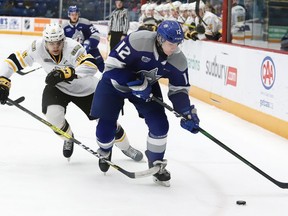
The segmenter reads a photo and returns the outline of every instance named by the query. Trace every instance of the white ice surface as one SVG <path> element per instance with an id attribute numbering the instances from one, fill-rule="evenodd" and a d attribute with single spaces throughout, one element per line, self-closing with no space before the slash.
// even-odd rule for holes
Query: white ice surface
<path id="1" fill-rule="evenodd" d="M 76 145 L 73 156 L 69 163 L 62 155 L 62 140 L 53 133 L 51 129 L 18 108 L 6 106 L 0 106 L 0 129 L 1 133 L 0 152 L 0 214 L 4 216 L 113 216 L 242 216 L 283 216 L 288 214 L 288 190 L 280 188 L 203 135 L 199 133 L 195 135 L 183 130 L 179 124 L 179 120 L 171 112 L 167 111 L 170 124 L 167 149 L 165 157 L 168 161 L 167 169 L 171 172 L 171 188 L 162 187 L 154 184 L 151 177 L 139 179 L 130 179 L 111 167 L 105 177 L 98 167 L 98 158 Z M 242 120 L 230 114 L 192 98 L 190 99 L 196 105 L 201 122 L 201 127 L 266 173 L 277 180 L 288 183 L 288 144 L 287 140 L 259 127 Z M 39 70 L 31 74 L 23 76 L 16 74 L 12 78 L 11 99 L 15 99 L 21 96 L 25 96 L 27 100 L 20 104 L 45 119 L 41 111 L 41 99 L 45 76 L 43 71 Z M 96 123 L 89 121 L 82 112 L 72 104 L 68 107 L 67 118 L 78 140 L 96 151 L 98 146 L 95 141 L 95 129 Z M 133 106 L 127 102 L 124 109 L 125 115 L 120 117 L 120 121 L 127 132 L 130 141 L 133 146 L 144 152 L 146 145 L 147 128 L 143 120 L 139 119 Z M 10 35 L 0 35 L 0 61 L 14 51 L 25 49 L 36 37 Z M 146 158 L 141 162 L 136 163 L 130 160 L 115 147 L 113 153 L 113 162 L 118 165 L 130 171 L 140 171 L 147 168 Z M 237 200 L 243 200 L 247 202 L 246 206 L 235 205 Z M 168 90 L 163 86 L 163 94 Z M 165 102 L 170 103 L 166 97 Z"/>

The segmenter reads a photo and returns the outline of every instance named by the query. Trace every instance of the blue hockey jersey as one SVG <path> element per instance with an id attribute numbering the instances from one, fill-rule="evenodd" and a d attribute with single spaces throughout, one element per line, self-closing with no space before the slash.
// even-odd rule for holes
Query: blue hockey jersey
<path id="1" fill-rule="evenodd" d="M 65 36 L 73 39 L 77 41 L 83 45 L 85 40 L 90 40 L 90 44 L 91 43 L 93 43 L 93 47 L 97 47 L 99 43 L 100 39 L 99 32 L 88 19 L 82 18 L 80 17 L 78 21 L 75 25 L 72 25 L 69 21 L 63 24 L 63 28 L 64 30 Z M 93 40 L 92 42 L 91 40 L 92 38 Z"/>
<path id="2" fill-rule="evenodd" d="M 169 86 L 168 96 L 172 103 L 175 110 L 180 111 L 185 107 L 190 107 L 190 102 L 188 93 L 190 86 L 188 76 L 187 60 L 183 53 L 179 48 L 175 53 L 166 58 L 162 57 L 158 54 L 155 41 L 157 32 L 153 32 L 142 30 L 130 34 L 111 51 L 105 63 L 105 71 L 103 75 L 105 78 L 109 77 L 114 87 L 119 91 L 124 93 L 132 90 L 127 85 L 127 83 L 136 79 L 144 75 L 152 85 L 161 78 L 168 78 L 169 82 Z"/>

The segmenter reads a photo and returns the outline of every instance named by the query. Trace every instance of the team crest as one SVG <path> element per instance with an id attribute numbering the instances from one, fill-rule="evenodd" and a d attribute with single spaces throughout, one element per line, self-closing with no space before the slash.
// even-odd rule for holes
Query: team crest
<path id="1" fill-rule="evenodd" d="M 142 62 L 149 63 L 147 62 L 151 61 L 151 59 L 147 57 L 143 56 L 141 58 Z"/>
<path id="2" fill-rule="evenodd" d="M 153 83 L 161 78 L 161 76 L 157 74 L 158 70 L 158 68 L 153 68 L 155 69 L 148 70 L 144 70 L 138 71 L 138 73 L 142 73 L 147 79 L 149 83 Z"/>

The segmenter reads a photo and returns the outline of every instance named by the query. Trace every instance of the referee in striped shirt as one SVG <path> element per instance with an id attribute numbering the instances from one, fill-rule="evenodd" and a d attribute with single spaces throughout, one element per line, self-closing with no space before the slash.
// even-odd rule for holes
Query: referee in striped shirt
<path id="1" fill-rule="evenodd" d="M 111 14 L 110 16 L 109 25 L 109 29 L 108 38 L 110 38 L 110 50 L 111 50 L 123 39 L 127 36 L 127 34 L 129 27 L 129 18 L 128 11 L 127 9 L 123 7 L 123 1 L 125 0 L 115 0 L 116 8 Z"/>

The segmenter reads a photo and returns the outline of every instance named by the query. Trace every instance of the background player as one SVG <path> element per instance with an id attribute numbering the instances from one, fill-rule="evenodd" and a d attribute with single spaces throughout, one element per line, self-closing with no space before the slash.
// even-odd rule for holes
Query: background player
<path id="1" fill-rule="evenodd" d="M 70 6 L 68 9 L 68 13 L 69 21 L 64 23 L 63 25 L 64 33 L 65 31 L 65 36 L 73 39 L 77 41 L 83 45 L 87 52 L 87 53 L 92 55 L 96 60 L 96 64 L 98 68 L 102 73 L 104 69 L 104 60 L 98 48 L 98 45 L 100 41 L 100 37 L 99 32 L 88 19 L 87 19 L 80 17 L 80 11 L 78 7 L 76 6 Z"/>

